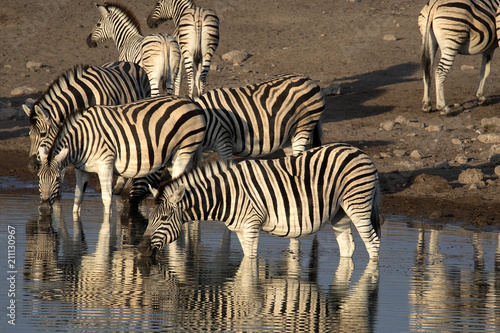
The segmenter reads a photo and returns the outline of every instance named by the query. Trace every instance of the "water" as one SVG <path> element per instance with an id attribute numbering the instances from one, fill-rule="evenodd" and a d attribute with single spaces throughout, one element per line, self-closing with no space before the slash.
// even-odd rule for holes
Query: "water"
<path id="1" fill-rule="evenodd" d="M 382 228 L 382 244 L 379 263 L 371 262 L 356 233 L 355 238 L 357 247 L 352 260 L 340 259 L 337 245 L 331 228 L 326 228 L 316 235 L 301 240 L 301 249 L 291 248 L 289 240 L 261 234 L 258 263 L 245 261 L 236 235 L 227 232 L 222 223 L 191 223 L 183 238 L 163 251 L 156 262 L 142 259 L 135 248 L 147 220 L 119 215 L 115 206 L 110 221 L 103 223 L 101 199 L 95 194 L 85 198 L 81 223 L 73 223 L 70 199 L 62 200 L 60 211 L 55 213 L 53 219 L 38 220 L 36 195 L 11 196 L 2 194 L 0 201 L 0 332 L 182 332 L 205 331 L 240 332 L 314 331 L 329 332 L 499 332 L 500 326 L 500 254 L 498 233 L 429 224 L 390 216 Z M 149 206 L 142 211 L 146 216 Z"/>

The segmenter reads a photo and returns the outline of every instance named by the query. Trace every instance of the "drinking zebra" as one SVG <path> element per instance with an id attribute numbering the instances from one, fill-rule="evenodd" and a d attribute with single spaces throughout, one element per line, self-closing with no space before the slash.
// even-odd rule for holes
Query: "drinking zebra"
<path id="1" fill-rule="evenodd" d="M 320 117 L 325 107 L 325 101 L 321 89 L 317 83 L 306 77 L 297 75 L 280 75 L 256 84 L 237 88 L 223 88 L 211 90 L 194 101 L 200 106 L 204 113 L 207 125 L 205 138 L 203 144 L 205 150 L 215 150 L 221 159 L 230 159 L 234 156 L 241 157 L 262 157 L 273 153 L 282 148 L 287 155 L 295 154 L 305 150 L 312 137 L 313 146 L 319 146 L 321 142 L 321 128 Z M 136 206 L 150 194 L 148 183 L 133 180 L 134 184 L 129 182 L 125 187 L 130 189 L 130 204 L 134 211 Z"/>
<path id="2" fill-rule="evenodd" d="M 110 214 L 111 198 L 111 185 L 113 173 L 128 178 L 142 177 L 166 167 L 170 168 L 172 176 L 178 176 L 198 160 L 205 131 L 205 122 L 201 111 L 191 100 L 169 96 L 162 96 L 117 106 L 95 106 L 86 110 L 73 113 L 65 120 L 49 150 L 44 145 L 39 149 L 42 162 L 38 175 L 41 200 L 39 211 L 43 214 L 50 213 L 52 203 L 59 194 L 61 173 L 68 164 L 73 164 L 76 174 L 76 184 L 73 214 L 79 216 L 84 193 L 91 172 L 97 172 L 100 182 L 105 216 Z"/>
<path id="3" fill-rule="evenodd" d="M 335 143 L 305 151 L 299 154 L 274 160 L 245 160 L 237 164 L 220 162 L 198 167 L 174 180 L 160 189 L 156 199 L 158 203 L 150 213 L 148 226 L 139 245 L 142 254 L 151 255 L 179 237 L 183 223 L 189 221 L 222 221 L 232 231 L 236 232 L 246 257 L 253 258 L 257 256 L 259 233 L 261 229 L 277 236 L 297 238 L 317 232 L 326 222 L 332 221 L 342 257 L 352 257 L 354 246 L 349 223 L 334 224 L 343 219 L 345 213 L 357 228 L 371 258 L 378 257 L 380 242 L 380 229 L 381 219 L 379 212 L 380 193 L 377 170 L 368 156 L 358 149 L 347 144 Z"/>
<path id="4" fill-rule="evenodd" d="M 135 62 L 142 66 L 145 70 L 150 80 L 151 88 L 151 95 L 155 96 L 163 93 L 179 95 L 180 84 L 172 88 L 178 74 L 181 57 L 179 46 L 174 38 L 166 34 L 157 34 L 144 37 L 141 33 L 139 22 L 135 15 L 127 8 L 120 4 L 110 3 L 103 5 L 95 4 L 101 15 L 101 16 L 94 28 L 87 38 L 87 44 L 91 47 L 97 47 L 97 43 L 101 43 L 110 39 L 114 40 L 119 52 L 119 60 Z"/>
<path id="5" fill-rule="evenodd" d="M 77 65 L 63 73 L 52 82 L 46 91 L 34 104 L 31 108 L 23 105 L 24 110 L 28 116 L 30 124 L 30 149 L 28 167 L 30 171 L 37 172 L 40 163 L 38 153 L 39 147 L 45 142 L 52 142 L 63 120 L 76 110 L 83 109 L 96 105 L 114 105 L 123 104 L 150 97 L 150 86 L 148 78 L 144 70 L 138 64 L 127 62 L 113 62 L 101 66 Z"/>
<path id="6" fill-rule="evenodd" d="M 497 46 L 496 25 L 495 16 L 500 0 L 431 0 L 421 11 L 418 19 L 418 23 L 422 38 L 422 62 L 424 87 L 423 106 L 423 112 L 429 112 L 433 109 L 430 100 L 431 72 L 437 48 L 441 48 L 441 57 L 435 73 L 436 97 L 436 106 L 442 115 L 450 115 L 451 111 L 445 100 L 444 93 L 444 82 L 457 54 L 473 55 L 482 54 L 482 63 L 480 73 L 480 82 L 476 94 L 479 104 L 486 102 L 483 93 L 486 79 L 490 72 L 492 55 Z"/>
<path id="7" fill-rule="evenodd" d="M 160 23 L 172 19 L 175 26 L 175 30 L 174 35 L 179 44 L 187 75 L 189 90 L 189 97 L 194 98 L 203 94 L 205 89 L 207 75 L 210 68 L 211 60 L 218 46 L 219 40 L 219 21 L 217 16 L 213 10 L 196 7 L 191 0 L 159 0 L 157 4 L 148 17 L 147 23 L 150 28 L 157 28 Z M 178 78 L 180 86 L 181 80 L 180 69 Z"/>

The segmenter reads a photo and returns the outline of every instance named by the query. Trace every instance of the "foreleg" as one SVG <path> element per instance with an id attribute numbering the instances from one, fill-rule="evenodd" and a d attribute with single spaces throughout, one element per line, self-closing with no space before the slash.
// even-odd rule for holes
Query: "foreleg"
<path id="1" fill-rule="evenodd" d="M 256 222 L 252 223 L 248 223 L 243 226 L 240 230 L 234 230 L 237 235 L 243 250 L 244 256 L 250 259 L 257 259 L 258 246 L 260 230 L 260 223 Z"/>
<path id="2" fill-rule="evenodd" d="M 491 53 L 482 54 L 482 61 L 480 73 L 480 81 L 476 94 L 477 99 L 478 97 L 478 102 L 477 100 L 478 105 L 482 105 L 487 100 L 484 96 L 484 90 L 485 82 L 490 73 L 491 63 L 492 58 L 493 54 L 493 50 Z"/>
<path id="3" fill-rule="evenodd" d="M 73 210 L 73 215 L 75 219 L 76 219 L 80 217 L 81 209 L 81 204 L 84 198 L 84 193 L 87 187 L 90 174 L 84 171 L 78 170 L 80 169 L 75 169 L 76 182 L 75 193 L 74 203 Z"/>
<path id="4" fill-rule="evenodd" d="M 100 179 L 101 191 L 102 200 L 104 207 L 104 216 L 108 216 L 111 212 L 112 192 L 113 168 L 113 164 L 107 164 L 100 167 L 98 171 L 99 181 Z"/>
<path id="5" fill-rule="evenodd" d="M 355 244 L 352 236 L 351 227 L 351 221 L 349 217 L 345 213 L 341 208 L 331 221 L 334 232 L 335 233 L 337 242 L 339 246 L 340 256 L 344 258 L 351 258 L 354 252 L 355 248 Z"/>

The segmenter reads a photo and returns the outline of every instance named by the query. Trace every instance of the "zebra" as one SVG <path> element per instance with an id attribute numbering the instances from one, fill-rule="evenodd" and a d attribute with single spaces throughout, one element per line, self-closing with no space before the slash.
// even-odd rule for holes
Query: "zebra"
<path id="1" fill-rule="evenodd" d="M 68 164 L 74 165 L 76 176 L 76 184 L 73 214 L 77 219 L 80 215 L 80 209 L 90 172 L 96 172 L 100 180 L 105 217 L 110 214 L 111 198 L 111 184 L 113 173 L 128 178 L 138 178 L 168 167 L 172 176 L 176 177 L 200 159 L 201 146 L 205 133 L 205 122 L 201 110 L 189 99 L 170 96 L 158 96 L 118 106 L 95 106 L 83 111 L 76 112 L 67 117 L 49 149 L 45 145 L 39 149 L 42 163 L 38 173 L 41 202 L 39 208 L 40 213 L 44 215 L 49 214 L 53 203 L 60 193 L 60 174 Z"/>
<path id="2" fill-rule="evenodd" d="M 381 217 L 379 211 L 381 197 L 377 170 L 370 158 L 359 149 L 345 143 L 334 143 L 304 151 L 296 155 L 275 159 L 244 160 L 236 164 L 230 161 L 219 161 L 197 167 L 166 184 L 161 186 L 156 197 L 157 203 L 150 213 L 148 225 L 139 246 L 139 252 L 148 257 L 162 249 L 165 244 L 177 240 L 183 223 L 189 221 L 220 221 L 225 223 L 229 230 L 236 232 L 246 258 L 256 258 L 260 229 L 280 237 L 297 238 L 317 232 L 328 221 L 332 221 L 342 257 L 352 257 L 354 245 L 349 223 L 345 223 L 345 214 L 355 225 L 365 245 L 371 259 L 377 258 L 379 254 Z"/>
<path id="3" fill-rule="evenodd" d="M 244 157 L 261 157 L 272 153 L 282 148 L 286 155 L 296 154 L 305 150 L 310 139 L 314 139 L 313 145 L 320 145 L 321 127 L 320 118 L 325 107 L 325 99 L 321 89 L 313 80 L 301 75 L 279 75 L 255 84 L 237 88 L 224 88 L 214 89 L 194 100 L 204 112 L 207 119 L 207 131 L 205 146 L 212 147 L 222 159 L 228 159 L 233 156 Z"/>
<path id="4" fill-rule="evenodd" d="M 204 113 L 206 121 L 206 135 L 203 143 L 204 151 L 212 150 L 216 152 L 221 159 L 230 159 L 234 157 L 262 157 L 274 153 L 282 147 L 286 155 L 292 155 L 305 150 L 311 140 L 314 147 L 321 145 L 321 125 L 320 118 L 325 107 L 325 100 L 321 88 L 312 80 L 302 75 L 279 75 L 259 83 L 237 88 L 220 88 L 209 91 L 194 101 Z M 134 179 L 129 181 L 125 186 L 129 191 L 131 209 L 136 210 L 138 204 L 150 194 L 149 187 L 150 180 L 140 182 Z"/>
<path id="5" fill-rule="evenodd" d="M 30 147 L 28 167 L 30 171 L 37 172 L 40 164 L 38 153 L 39 147 L 45 142 L 52 142 L 62 121 L 77 110 L 97 105 L 114 105 L 123 104 L 143 99 L 150 96 L 151 90 L 147 75 L 141 67 L 134 63 L 119 61 L 105 64 L 101 66 L 77 65 L 58 76 L 49 86 L 43 95 L 30 107 L 23 104 L 23 108 L 29 119 L 30 125 Z"/>
<path id="6" fill-rule="evenodd" d="M 147 36 L 142 36 L 139 22 L 135 15 L 126 7 L 120 4 L 114 3 L 110 3 L 103 5 L 95 4 L 101 16 L 87 39 L 88 46 L 94 48 L 97 44 L 113 38 L 119 52 L 119 60 L 135 62 L 141 65 L 147 73 L 150 80 L 151 88 L 151 95 L 156 96 L 163 93 L 179 95 L 180 85 L 175 84 L 173 89 L 172 84 L 176 82 L 176 78 L 178 75 L 181 57 L 179 46 L 174 37 L 166 34 L 159 34 Z"/>
<path id="7" fill-rule="evenodd" d="M 219 44 L 219 20 L 216 14 L 213 10 L 196 7 L 191 0 L 159 0 L 156 5 L 147 18 L 147 23 L 150 28 L 157 28 L 160 23 L 172 19 L 174 23 L 175 27 L 174 35 L 179 44 L 187 75 L 189 90 L 189 95 L 192 99 L 203 94 L 206 86 L 206 78 L 210 68 L 211 60 Z M 181 85 L 181 76 L 179 72 L 178 80 Z"/>
<path id="8" fill-rule="evenodd" d="M 451 115 L 450 107 L 446 103 L 444 95 L 444 82 L 457 54 L 473 55 L 482 53 L 482 63 L 480 73 L 480 82 L 476 94 L 478 105 L 483 104 L 486 100 L 483 94 L 485 82 L 490 72 L 491 62 L 494 51 L 497 46 L 496 25 L 496 13 L 500 0 L 431 0 L 421 11 L 418 19 L 418 23 L 422 38 L 422 64 L 424 88 L 423 102 L 423 112 L 429 112 L 433 109 L 430 100 L 431 72 L 437 48 L 441 47 L 441 57 L 435 73 L 436 97 L 436 106 L 441 115 Z"/>

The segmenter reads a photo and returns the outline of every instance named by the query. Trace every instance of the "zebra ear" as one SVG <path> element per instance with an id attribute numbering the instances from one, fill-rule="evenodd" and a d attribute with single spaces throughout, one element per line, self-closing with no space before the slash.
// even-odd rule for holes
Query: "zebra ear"
<path id="1" fill-rule="evenodd" d="M 35 105 L 34 108 L 34 110 L 38 118 L 48 123 L 48 116 L 47 116 L 39 105 Z"/>
<path id="2" fill-rule="evenodd" d="M 185 187 L 184 185 L 180 185 L 170 196 L 169 198 L 169 202 L 172 204 L 177 204 L 183 197 L 185 193 Z"/>
<path id="3" fill-rule="evenodd" d="M 25 104 L 23 104 L 22 107 L 27 116 L 29 117 L 31 113 L 31 109 Z"/>
<path id="4" fill-rule="evenodd" d="M 54 157 L 54 161 L 55 161 L 59 164 L 65 159 L 69 151 L 70 150 L 66 147 L 65 147 Z"/>
<path id="5" fill-rule="evenodd" d="M 103 18 L 104 17 L 105 17 L 109 15 L 109 12 L 105 6 L 100 5 L 96 3 L 95 4 L 95 5 L 99 11 Z"/>
<path id="6" fill-rule="evenodd" d="M 156 198 L 158 195 L 158 189 L 153 188 L 151 185 L 152 184 L 148 184 L 150 192 L 151 192 L 154 198 Z"/>
<path id="7" fill-rule="evenodd" d="M 47 160 L 48 154 L 48 149 L 47 147 L 42 145 L 42 146 L 39 147 L 38 152 L 40 157 L 40 161 L 43 163 Z"/>

